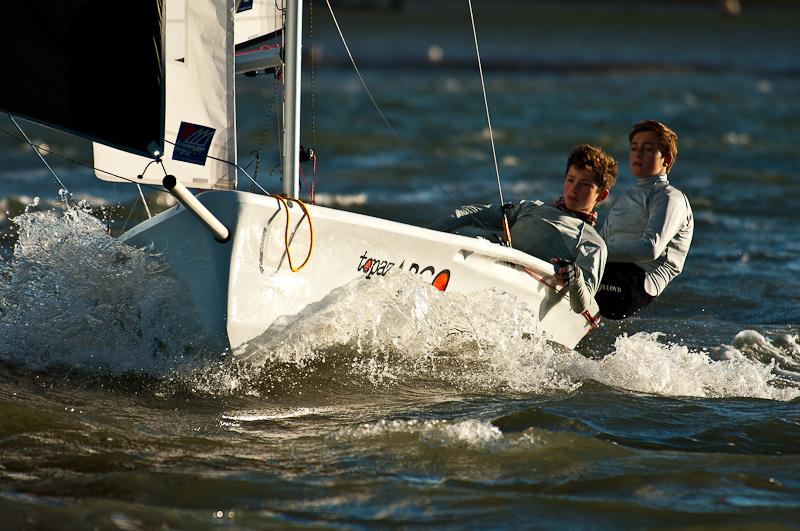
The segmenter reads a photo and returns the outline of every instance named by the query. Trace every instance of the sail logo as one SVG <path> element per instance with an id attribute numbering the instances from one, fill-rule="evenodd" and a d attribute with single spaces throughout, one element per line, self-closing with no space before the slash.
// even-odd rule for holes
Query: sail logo
<path id="1" fill-rule="evenodd" d="M 359 258 L 357 270 L 365 274 L 365 278 L 369 280 L 373 275 L 384 276 L 395 266 L 394 262 L 368 256 L 368 252 L 366 250 Z M 422 267 L 416 263 L 412 263 L 407 270 L 411 273 L 421 275 L 431 274 L 432 278 L 431 284 L 437 289 L 441 291 L 445 291 L 450 281 L 450 269 L 443 269 L 437 273 L 433 266 Z M 405 259 L 397 268 L 403 270 L 405 266 Z"/>
<path id="2" fill-rule="evenodd" d="M 172 156 L 173 160 L 181 161 L 201 165 L 205 165 L 206 160 L 215 131 L 215 129 L 205 126 L 185 122 L 181 122 L 178 133 Z"/>

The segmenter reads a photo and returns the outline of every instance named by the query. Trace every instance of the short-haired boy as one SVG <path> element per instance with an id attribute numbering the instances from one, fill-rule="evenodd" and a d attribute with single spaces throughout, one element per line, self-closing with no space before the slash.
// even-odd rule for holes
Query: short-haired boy
<path id="1" fill-rule="evenodd" d="M 608 249 L 608 263 L 596 296 L 602 316 L 612 319 L 623 319 L 630 316 L 659 296 L 674 277 L 681 273 L 692 240 L 694 225 L 693 214 L 687 196 L 669 183 L 668 176 L 676 160 L 678 136 L 669 127 L 655 120 L 645 120 L 634 125 L 629 135 L 630 148 L 629 159 L 631 173 L 636 179 L 635 185 L 616 201 L 607 216 L 600 231 Z"/>
<path id="2" fill-rule="evenodd" d="M 558 270 L 559 279 L 569 288 L 571 310 L 579 314 L 587 309 L 599 285 L 606 259 L 606 245 L 594 228 L 597 216 L 594 210 L 596 203 L 606 198 L 616 179 L 617 165 L 615 160 L 601 149 L 587 144 L 576 146 L 568 158 L 563 185 L 563 195 L 551 204 L 545 204 L 539 201 L 523 201 L 507 205 L 505 209 L 514 248 L 543 259 L 561 263 Z M 459 208 L 449 216 L 437 221 L 431 228 L 449 232 L 465 226 L 472 226 L 490 229 L 501 229 L 504 208 L 500 205 L 473 205 Z"/>

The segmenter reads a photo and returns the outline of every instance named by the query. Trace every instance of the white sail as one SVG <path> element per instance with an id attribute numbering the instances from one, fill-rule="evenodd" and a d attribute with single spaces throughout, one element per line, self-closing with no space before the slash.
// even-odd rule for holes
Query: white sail
<path id="1" fill-rule="evenodd" d="M 222 2 L 215 0 L 167 0 L 166 5 L 166 55 L 165 152 L 162 159 L 164 169 L 157 164 L 149 164 L 150 159 L 127 153 L 99 144 L 94 143 L 94 159 L 97 177 L 104 180 L 117 181 L 125 180 L 160 185 L 166 172 L 173 175 L 187 187 L 233 189 L 236 182 L 236 150 L 234 77 L 233 0 Z M 207 148 L 207 158 L 202 155 Z M 176 151 L 175 142 L 180 144 Z M 182 137 L 179 143 L 179 131 Z"/>
<path id="2" fill-rule="evenodd" d="M 282 13 L 285 8 L 283 0 L 237 0 L 237 11 L 235 15 L 235 27 L 234 31 L 235 45 L 239 45 L 270 36 L 282 29 Z"/>
<path id="3" fill-rule="evenodd" d="M 237 74 L 273 69 L 281 64 L 280 54 L 283 35 L 283 20 L 285 9 L 285 0 L 237 0 L 237 9 L 234 19 L 234 36 L 236 49 L 235 66 Z"/>

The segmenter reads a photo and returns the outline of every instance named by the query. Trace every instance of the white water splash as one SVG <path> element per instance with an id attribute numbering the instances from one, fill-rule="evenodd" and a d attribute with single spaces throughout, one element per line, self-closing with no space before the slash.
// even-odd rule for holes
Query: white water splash
<path id="1" fill-rule="evenodd" d="M 731 359 L 741 355 L 753 359 L 759 359 L 765 362 L 775 361 L 784 364 L 789 369 L 800 369 L 800 344 L 798 344 L 798 336 L 790 334 L 780 334 L 771 343 L 765 336 L 754 330 L 743 330 L 736 334 L 731 345 L 724 345 L 713 350 L 716 359 Z"/>
<path id="2" fill-rule="evenodd" d="M 318 362 L 334 351 L 349 351 L 350 371 L 367 377 L 375 386 L 409 378 L 432 377 L 468 389 L 505 389 L 535 391 L 547 389 L 571 389 L 577 384 L 562 372 L 564 361 L 583 359 L 581 355 L 558 353 L 537 330 L 537 322 L 527 307 L 511 295 L 492 290 L 474 294 L 442 293 L 410 274 L 399 272 L 384 278 L 360 279 L 336 290 L 318 304 L 297 316 L 279 333 L 269 330 L 236 351 L 237 358 L 260 366 L 269 363 L 292 363 L 302 366 Z"/>
<path id="3" fill-rule="evenodd" d="M 331 437 L 337 441 L 360 440 L 373 438 L 384 439 L 389 435 L 411 436 L 429 447 L 450 447 L 457 446 L 479 448 L 495 445 L 502 441 L 503 435 L 500 429 L 486 421 L 472 420 L 455 421 L 435 420 L 414 420 L 382 420 L 372 423 L 366 423 L 338 430 Z"/>
<path id="4" fill-rule="evenodd" d="M 528 309 L 511 295 L 495 291 L 467 295 L 439 292 L 411 276 L 397 275 L 379 279 L 359 280 L 335 291 L 322 302 L 296 318 L 282 335 L 268 332 L 237 351 L 237 357 L 260 365 L 266 363 L 287 363 L 303 366 L 317 362 L 334 351 L 350 353 L 347 370 L 369 378 L 373 385 L 386 385 L 398 381 L 431 378 L 468 391 L 506 391 L 530 393 L 570 392 L 588 380 L 631 391 L 673 396 L 716 397 L 746 397 L 787 400 L 800 396 L 800 389 L 780 377 L 772 358 L 740 356 L 732 359 L 714 359 L 708 351 L 693 351 L 684 346 L 661 342 L 659 333 L 641 333 L 617 338 L 611 351 L 601 360 L 588 359 L 578 353 L 552 347 L 541 334 L 535 334 L 536 321 Z"/>
<path id="5" fill-rule="evenodd" d="M 488 291 L 469 295 L 439 292 L 413 275 L 403 274 L 357 281 L 337 290 L 293 319 L 281 333 L 269 330 L 237 351 L 237 361 L 215 358 L 212 364 L 197 355 L 205 341 L 194 319 L 184 287 L 171 276 L 163 260 L 122 244 L 107 235 L 101 223 L 78 208 L 63 212 L 29 212 L 14 219 L 20 235 L 12 259 L 0 263 L 0 355 L 4 360 L 38 369 L 61 366 L 116 373 L 132 371 L 161 375 L 188 368 L 188 383 L 195 391 L 229 395 L 278 393 L 304 389 L 310 379 L 314 389 L 331 385 L 328 373 L 316 374 L 315 370 L 334 370 L 342 381 L 381 387 L 428 380 L 470 392 L 517 392 L 537 394 L 572 391 L 589 379 L 621 389 L 668 396 L 747 397 L 787 400 L 800 396 L 800 385 L 786 374 L 797 374 L 800 347 L 795 336 L 780 336 L 771 343 L 755 331 L 742 331 L 731 344 L 698 351 L 663 342 L 657 332 L 618 337 L 603 360 L 590 360 L 577 353 L 554 347 L 537 331 L 536 320 L 526 306 L 507 293 Z M 277 377 L 266 364 L 284 365 Z"/>
<path id="6" fill-rule="evenodd" d="M 792 386 L 779 386 L 780 381 L 771 361 L 766 363 L 740 356 L 715 361 L 706 351 L 693 351 L 684 346 L 659 342 L 659 338 L 664 334 L 643 332 L 630 336 L 624 335 L 616 339 L 613 352 L 597 362 L 595 366 L 589 365 L 586 376 L 612 386 L 634 391 L 670 396 L 715 397 L 744 397 L 783 400 L 789 400 L 800 396 L 800 389 Z"/>
<path id="7" fill-rule="evenodd" d="M 119 373 L 131 371 L 160 374 L 185 364 L 192 358 L 192 352 L 202 339 L 185 296 L 186 291 L 170 274 L 163 260 L 123 244 L 109 236 L 101 222 L 80 208 L 69 208 L 64 211 L 29 212 L 12 219 L 17 227 L 18 237 L 13 256 L 0 264 L 0 355 L 7 361 L 38 370 L 57 366 Z"/>

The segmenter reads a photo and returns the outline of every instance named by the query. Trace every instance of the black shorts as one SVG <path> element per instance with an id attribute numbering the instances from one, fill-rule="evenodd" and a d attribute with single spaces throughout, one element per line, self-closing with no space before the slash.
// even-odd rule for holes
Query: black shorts
<path id="1" fill-rule="evenodd" d="M 656 298 L 646 293 L 644 286 L 646 272 L 643 269 L 633 263 L 607 263 L 600 285 L 595 297 L 600 309 L 600 315 L 606 318 L 616 320 L 628 318 Z"/>

